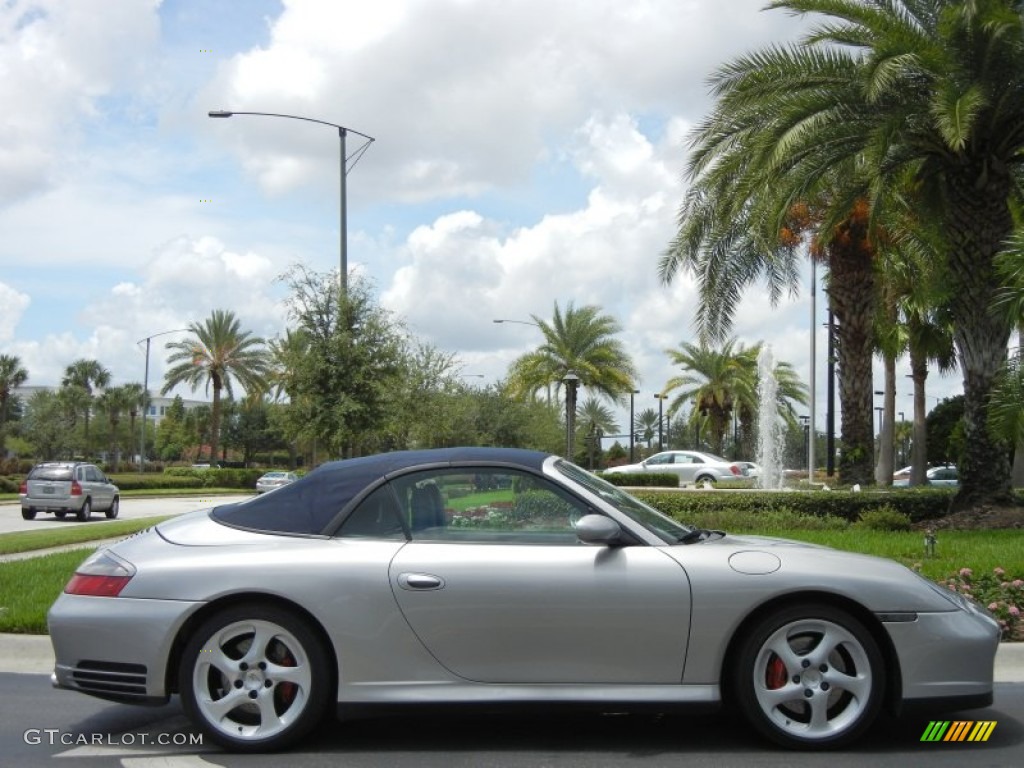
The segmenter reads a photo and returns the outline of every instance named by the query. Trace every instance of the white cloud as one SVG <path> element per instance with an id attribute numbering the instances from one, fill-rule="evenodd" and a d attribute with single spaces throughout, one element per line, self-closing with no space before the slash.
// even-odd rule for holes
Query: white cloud
<path id="1" fill-rule="evenodd" d="M 15 332 L 22 314 L 31 302 L 29 296 L 5 284 L 0 281 L 0 305 L 3 309 L 0 313 L 0 342 L 6 342 L 15 337 Z"/>
<path id="2" fill-rule="evenodd" d="M 0 144 L 0 206 L 36 193 L 55 183 L 72 160 L 80 141 L 80 123 L 101 117 L 96 101 L 137 78 L 143 70 L 147 52 L 153 48 L 159 32 L 155 0 L 16 0 L 0 5 L 0 101 L 5 107 Z"/>

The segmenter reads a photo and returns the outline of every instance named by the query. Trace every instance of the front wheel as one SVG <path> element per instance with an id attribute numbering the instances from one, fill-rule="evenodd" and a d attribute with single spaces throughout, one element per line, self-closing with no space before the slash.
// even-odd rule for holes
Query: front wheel
<path id="1" fill-rule="evenodd" d="M 119 511 L 119 497 L 114 497 L 109 508 L 105 513 L 106 518 L 110 519 L 114 519 L 118 517 Z"/>
<path id="2" fill-rule="evenodd" d="M 825 605 L 812 604 L 787 608 L 764 618 L 747 636 L 740 649 L 733 693 L 742 712 L 755 728 L 770 739 L 784 746 L 800 748 L 830 748 L 848 744 L 862 734 L 874 721 L 881 706 L 885 687 L 884 663 L 877 642 L 860 622 L 844 611 Z"/>
<path id="3" fill-rule="evenodd" d="M 319 638 L 303 619 L 284 609 L 256 604 L 243 604 L 223 611 L 205 622 L 186 644 L 179 672 L 179 688 L 184 709 L 191 719 L 218 744 L 232 751 L 251 752 L 280 749 L 294 742 L 314 728 L 326 713 L 330 695 L 332 674 L 328 654 Z"/>

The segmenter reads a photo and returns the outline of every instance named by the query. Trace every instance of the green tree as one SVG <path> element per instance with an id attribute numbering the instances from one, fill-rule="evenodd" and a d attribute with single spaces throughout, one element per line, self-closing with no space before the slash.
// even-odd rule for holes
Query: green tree
<path id="1" fill-rule="evenodd" d="M 301 266 L 294 266 L 285 277 L 291 291 L 288 301 L 289 314 L 308 344 L 307 353 L 293 362 L 291 405 L 302 436 L 325 448 L 333 456 L 355 456 L 377 443 L 376 431 L 386 420 L 391 391 L 398 387 L 407 342 L 406 335 L 400 323 L 375 300 L 369 281 L 357 276 L 349 282 L 347 291 L 339 296 L 335 275 L 314 273 Z"/>
<path id="2" fill-rule="evenodd" d="M 15 400 L 14 390 L 23 385 L 28 380 L 28 371 L 22 367 L 20 359 L 16 356 L 4 354 L 0 356 L 0 460 L 6 456 L 6 441 L 7 427 Z"/>
<path id="3" fill-rule="evenodd" d="M 85 394 L 82 400 L 82 412 L 84 416 L 84 444 L 83 449 L 86 457 L 91 456 L 90 433 L 90 415 L 93 404 L 94 389 L 101 389 L 109 385 L 111 375 L 109 370 L 105 368 L 96 360 L 80 359 L 67 366 L 62 382 L 62 386 L 68 388 L 77 388 Z"/>
<path id="4" fill-rule="evenodd" d="M 588 465 L 592 470 L 595 466 L 595 457 L 599 460 L 602 451 L 601 440 L 604 435 L 617 433 L 619 428 L 611 409 L 594 396 L 588 396 L 577 409 L 576 423 L 577 433 L 576 445 L 586 445 L 588 460 Z"/>
<path id="5" fill-rule="evenodd" d="M 78 403 L 69 400 L 65 390 L 54 392 L 42 390 L 32 395 L 27 405 L 22 425 L 22 432 L 26 440 L 30 441 L 36 455 L 42 460 L 51 460 L 70 455 L 72 450 L 73 430 L 76 420 L 76 410 Z"/>
<path id="6" fill-rule="evenodd" d="M 99 411 L 107 415 L 110 429 L 109 453 L 112 458 L 112 472 L 119 472 L 122 441 L 119 428 L 123 417 L 138 401 L 140 394 L 130 385 L 107 388 L 96 400 L 96 405 Z M 126 442 L 131 445 L 131 432 Z"/>
<path id="7" fill-rule="evenodd" d="M 654 437 L 658 434 L 659 418 L 659 414 L 657 410 L 653 408 L 647 408 L 635 415 L 633 429 L 639 435 L 639 439 L 646 443 L 646 447 L 650 450 Z"/>
<path id="8" fill-rule="evenodd" d="M 247 392 L 262 392 L 266 385 L 265 381 L 269 368 L 269 359 L 263 340 L 241 329 L 240 322 L 232 311 L 214 310 L 210 317 L 202 323 L 191 323 L 189 329 L 195 338 L 166 343 L 165 348 L 171 351 L 168 361 L 171 366 L 166 373 L 162 394 L 166 394 L 177 385 L 186 384 L 194 391 L 202 385 L 213 392 L 210 432 L 210 462 L 216 462 L 220 427 L 222 391 L 233 397 L 233 381 L 238 381 Z"/>
<path id="9" fill-rule="evenodd" d="M 635 389 L 636 371 L 633 363 L 621 342 L 614 336 L 622 330 L 619 324 L 611 315 L 603 314 L 598 306 L 589 305 L 576 309 L 570 301 L 563 315 L 556 301 L 552 320 L 548 322 L 535 315 L 531 317 L 544 336 L 544 341 L 538 349 L 517 359 L 511 366 L 509 379 L 512 390 L 522 396 L 533 394 L 552 385 L 559 389 L 567 373 L 574 371 L 578 375 L 582 386 L 594 390 L 615 403 L 622 395 Z"/>
<path id="10" fill-rule="evenodd" d="M 892 192 L 912 178 L 920 190 L 910 202 L 941 229 L 944 244 L 943 259 L 950 283 L 956 344 L 964 377 L 966 446 L 957 505 L 1009 497 L 1009 465 L 1002 450 L 987 430 L 987 397 L 1002 364 L 1012 324 L 998 314 L 979 310 L 991 306 L 999 285 L 993 262 L 1014 227 L 1010 206 L 1021 201 L 1020 177 L 1024 154 L 1024 18 L 1019 0 L 778 0 L 770 5 L 799 15 L 820 14 L 820 22 L 800 44 L 756 52 L 725 66 L 713 78 L 719 100 L 714 117 L 700 130 L 693 168 L 726 178 L 715 169 L 741 151 L 749 157 L 732 166 L 733 194 L 746 205 L 759 187 L 770 186 L 770 205 L 757 205 L 748 217 L 765 241 L 776 237 L 786 212 L 795 200 L 810 199 L 826 188 L 835 191 L 822 222 L 826 237 L 849 216 L 852 200 L 866 199 L 868 211 L 878 212 Z M 843 438 L 850 453 L 845 401 Z"/>

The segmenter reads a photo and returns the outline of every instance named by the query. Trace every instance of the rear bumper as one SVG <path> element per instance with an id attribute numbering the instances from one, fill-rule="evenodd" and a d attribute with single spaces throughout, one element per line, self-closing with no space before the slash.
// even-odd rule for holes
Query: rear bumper
<path id="1" fill-rule="evenodd" d="M 110 700 L 136 704 L 162 703 L 169 695 L 168 664 L 174 639 L 187 618 L 204 603 L 197 602 L 96 597 L 61 594 L 48 613 L 49 632 L 55 655 L 55 666 L 52 680 L 55 687 L 73 690 Z"/>

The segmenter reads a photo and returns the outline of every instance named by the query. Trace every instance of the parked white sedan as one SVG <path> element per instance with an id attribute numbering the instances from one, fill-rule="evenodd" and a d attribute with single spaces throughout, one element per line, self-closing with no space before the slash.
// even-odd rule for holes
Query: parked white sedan
<path id="1" fill-rule="evenodd" d="M 732 462 L 713 454 L 687 450 L 674 450 L 658 453 L 639 463 L 624 465 L 607 469 L 604 473 L 640 473 L 644 472 L 671 473 L 679 476 L 680 483 L 725 483 L 742 481 L 749 478 L 740 463 Z"/>

